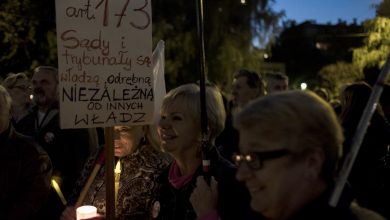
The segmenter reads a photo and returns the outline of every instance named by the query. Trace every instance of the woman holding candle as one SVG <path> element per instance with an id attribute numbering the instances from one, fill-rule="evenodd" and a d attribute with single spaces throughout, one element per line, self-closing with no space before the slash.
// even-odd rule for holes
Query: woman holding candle
<path id="1" fill-rule="evenodd" d="M 153 138 L 152 128 L 149 126 L 114 126 L 115 142 L 115 156 L 119 159 L 115 170 L 117 183 L 115 191 L 117 195 L 115 213 L 117 219 L 151 219 L 152 213 L 152 206 L 155 200 L 155 193 L 159 186 L 155 180 L 160 173 L 167 167 L 169 160 L 167 156 L 151 145 L 157 142 Z M 99 214 L 104 215 L 106 207 L 105 200 L 105 170 L 103 166 L 99 171 L 96 177 L 88 191 L 81 205 L 92 205 L 96 207 Z M 98 157 L 99 151 L 86 163 L 84 175 L 79 180 L 73 196 L 69 199 L 69 204 L 75 204 L 75 201 L 79 195 L 80 189 L 85 183 Z M 63 213 L 61 219 L 64 220 L 76 220 L 76 213 L 74 205 L 67 207 Z"/>

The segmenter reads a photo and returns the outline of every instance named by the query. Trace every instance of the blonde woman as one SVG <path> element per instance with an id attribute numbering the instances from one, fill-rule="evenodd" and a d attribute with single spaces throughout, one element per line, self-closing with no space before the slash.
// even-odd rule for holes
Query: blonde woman
<path id="1" fill-rule="evenodd" d="M 211 189 L 214 193 L 212 197 L 192 195 L 195 187 L 200 184 L 205 184 L 202 171 L 202 161 L 200 99 L 200 88 L 195 84 L 185 84 L 170 91 L 164 98 L 160 113 L 161 117 L 158 127 L 158 131 L 162 145 L 162 149 L 170 155 L 174 160 L 158 179 L 162 186 L 159 192 L 159 197 L 158 201 L 161 208 L 155 219 L 164 220 L 192 220 L 219 216 L 221 220 L 230 219 L 247 219 L 250 212 L 248 193 L 242 184 L 235 180 L 234 175 L 236 171 L 235 166 L 221 156 L 214 145 L 215 139 L 224 128 L 225 118 L 225 112 L 222 97 L 219 91 L 213 87 L 207 87 L 206 91 L 206 108 L 208 120 L 209 140 L 210 146 L 208 150 L 210 161 L 209 175 L 211 176 Z M 210 204 L 211 210 L 206 206 Z"/>

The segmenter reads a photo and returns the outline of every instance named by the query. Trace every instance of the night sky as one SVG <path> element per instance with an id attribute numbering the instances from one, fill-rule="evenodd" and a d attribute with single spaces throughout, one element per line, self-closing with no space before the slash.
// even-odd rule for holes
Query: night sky
<path id="1" fill-rule="evenodd" d="M 295 20 L 300 23 L 306 20 L 315 20 L 319 24 L 325 24 L 329 22 L 333 24 L 337 23 L 338 19 L 345 20 L 348 24 L 353 22 L 353 19 L 356 18 L 359 25 L 363 20 L 371 19 L 375 17 L 375 9 L 371 6 L 382 1 L 380 0 L 275 0 L 276 2 L 273 7 L 275 11 L 285 10 L 286 14 L 284 20 L 289 19 Z"/>

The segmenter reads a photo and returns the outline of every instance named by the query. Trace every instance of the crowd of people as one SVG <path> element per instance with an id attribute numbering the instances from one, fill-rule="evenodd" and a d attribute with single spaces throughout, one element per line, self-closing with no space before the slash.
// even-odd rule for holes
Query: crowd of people
<path id="1" fill-rule="evenodd" d="M 336 207 L 330 205 L 329 200 L 336 185 L 339 172 L 350 150 L 359 122 L 372 91 L 372 85 L 367 82 L 353 82 L 341 88 L 339 106 L 334 107 L 326 90 L 322 88 L 312 91 L 302 91 L 289 88 L 289 78 L 283 73 L 270 73 L 263 76 L 249 69 L 240 69 L 233 73 L 232 92 L 228 98 L 216 85 L 206 85 L 207 140 L 204 139 L 201 123 L 201 89 L 196 83 L 177 86 L 165 95 L 160 110 L 160 118 L 157 124 L 141 125 L 114 125 L 115 175 L 115 217 L 121 220 L 240 220 L 313 220 L 338 219 L 353 220 L 358 219 L 377 220 L 390 218 L 390 162 L 389 85 L 385 84 L 381 98 L 374 107 L 374 113 L 342 195 Z M 61 129 L 59 123 L 58 70 L 51 66 L 40 66 L 34 69 L 31 79 L 24 73 L 10 74 L 0 84 L 0 151 L 3 158 L 0 162 L 0 201 L 1 219 L 76 220 L 76 208 L 83 205 L 94 205 L 100 215 L 92 219 L 103 219 L 106 212 L 106 167 L 102 158 L 105 147 L 102 142 L 97 128 L 79 129 Z M 205 170 L 204 154 L 210 161 Z"/>

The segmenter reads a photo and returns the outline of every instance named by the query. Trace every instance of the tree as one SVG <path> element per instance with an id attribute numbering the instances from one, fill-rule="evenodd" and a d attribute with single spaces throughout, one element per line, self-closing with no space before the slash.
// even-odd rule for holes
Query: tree
<path id="1" fill-rule="evenodd" d="M 363 79 L 363 75 L 361 71 L 357 67 L 350 63 L 344 62 L 338 62 L 335 64 L 331 64 L 324 67 L 319 71 L 318 76 L 318 80 L 321 88 L 326 88 L 329 92 L 332 97 L 338 97 L 341 88 L 344 84 L 353 82 L 358 81 Z"/>
<path id="2" fill-rule="evenodd" d="M 380 4 L 376 5 L 376 15 L 380 17 L 385 17 L 390 18 L 390 0 L 383 0 Z"/>
<path id="3" fill-rule="evenodd" d="M 204 5 L 206 69 L 210 80 L 218 84 L 231 82 L 231 75 L 236 69 L 244 67 L 256 70 L 259 63 L 259 54 L 253 47 L 253 38 L 264 40 L 277 29 L 277 19 L 284 13 L 273 11 L 270 6 L 276 0 L 232 0 L 228 2 L 219 0 L 204 1 Z M 0 48 L 3 53 L 0 56 L 0 77 L 10 72 L 16 72 L 29 70 L 38 65 L 56 65 L 57 59 L 54 0 L 43 0 L 39 1 L 27 0 L 5 0 L 0 2 Z M 194 82 L 198 80 L 197 67 L 196 19 L 195 0 L 186 1 L 176 0 L 152 0 L 153 24 L 153 41 L 155 46 L 160 39 L 165 40 L 166 64 L 166 79 L 168 88 L 187 82 Z"/>
<path id="4" fill-rule="evenodd" d="M 57 63 L 56 48 L 54 6 L 54 1 L 50 0 L 37 1 L 27 0 L 22 1 L 9 0 L 0 2 L 0 40 L 2 43 L 0 46 L 2 53 L 0 56 L 0 64 L 2 67 L 0 71 L 0 76 L 3 76 L 9 72 L 19 72 L 29 70 L 38 65 L 54 65 Z"/>
<path id="5" fill-rule="evenodd" d="M 377 17 L 373 19 L 368 20 L 364 23 L 364 27 L 368 35 L 364 42 L 364 46 L 353 50 L 353 63 L 362 69 L 366 66 L 383 66 L 390 52 L 390 0 L 384 0 L 376 6 Z"/>
<path id="6" fill-rule="evenodd" d="M 375 19 L 369 20 L 364 23 L 364 26 L 368 34 L 367 38 L 364 41 L 364 46 L 353 50 L 353 63 L 361 69 L 362 69 L 366 66 L 383 66 L 387 58 L 390 53 L 390 19 L 383 17 L 376 17 Z"/>
<path id="7" fill-rule="evenodd" d="M 230 84 L 232 77 L 232 73 L 236 70 L 243 67 L 258 70 L 258 66 L 260 62 L 259 53 L 253 47 L 253 39 L 256 37 L 261 40 L 266 39 L 273 30 L 277 30 L 277 20 L 284 12 L 274 12 L 270 7 L 274 0 L 252 0 L 242 1 L 236 0 L 227 2 L 220 0 L 204 1 L 204 25 L 206 64 L 206 69 L 210 80 L 219 84 Z M 153 35 L 156 42 L 163 38 L 166 42 L 166 75 L 168 87 L 187 82 L 193 82 L 198 80 L 197 67 L 197 45 L 195 4 L 195 0 L 187 1 L 165 0 L 155 0 L 153 3 Z"/>

